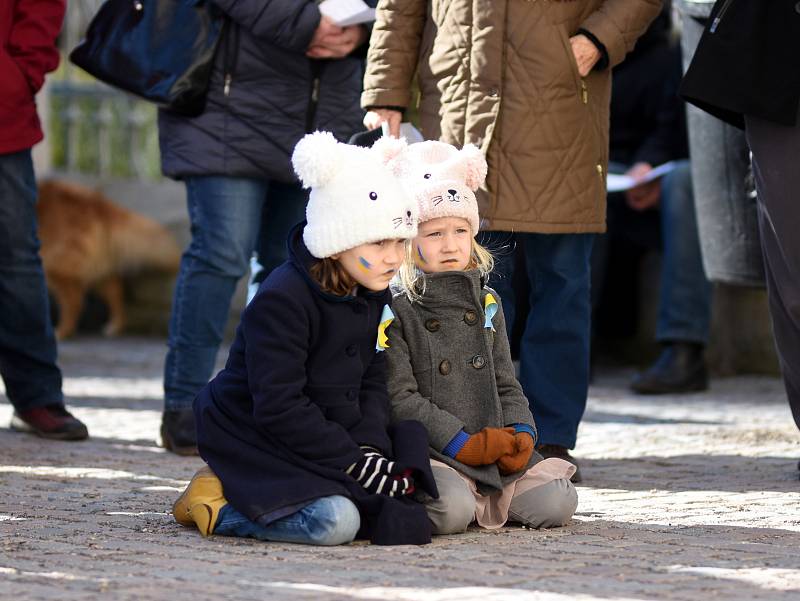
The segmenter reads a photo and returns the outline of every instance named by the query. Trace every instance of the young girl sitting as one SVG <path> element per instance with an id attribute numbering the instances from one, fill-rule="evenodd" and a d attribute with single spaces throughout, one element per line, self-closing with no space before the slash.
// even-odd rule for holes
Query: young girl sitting
<path id="1" fill-rule="evenodd" d="M 304 185 L 311 187 L 306 223 L 296 226 L 288 239 L 290 259 L 268 277 L 244 312 L 225 367 L 195 399 L 199 452 L 209 465 L 198 472 L 173 507 L 174 518 L 183 525 L 196 525 L 201 533 L 253 537 L 264 540 L 329 545 L 351 542 L 358 533 L 380 543 L 424 543 L 430 541 L 430 523 L 423 507 L 406 496 L 420 485 L 436 496 L 432 476 L 409 470 L 427 463 L 427 439 L 421 424 L 405 423 L 389 429 L 390 406 L 387 393 L 383 328 L 390 300 L 388 285 L 402 262 L 406 240 L 416 233 L 416 203 L 403 190 L 387 163 L 401 160 L 406 145 L 396 140 L 386 140 L 369 150 L 337 143 L 331 134 L 317 133 L 305 137 L 294 150 L 293 165 Z M 399 458 L 407 446 L 405 468 L 389 457 Z M 412 455 L 423 439 L 421 459 Z"/>
<path id="2" fill-rule="evenodd" d="M 561 526 L 569 521 L 577 506 L 577 494 L 569 479 L 576 467 L 560 459 L 543 460 L 534 450 L 537 434 L 527 399 L 515 377 L 500 297 L 483 283 L 494 264 L 490 253 L 473 239 L 480 223 L 474 192 L 486 177 L 486 163 L 479 149 L 468 144 L 462 151 L 442 142 L 425 142 L 408 147 L 412 162 L 410 186 L 417 196 L 420 213 L 419 231 L 401 272 L 402 292 L 393 299 L 394 320 L 388 331 L 389 392 L 394 420 L 413 419 L 421 421 L 428 430 L 433 471 L 440 496 L 425 503 L 436 534 L 462 532 L 474 519 L 483 528 L 499 528 L 509 520 L 535 528 Z"/>

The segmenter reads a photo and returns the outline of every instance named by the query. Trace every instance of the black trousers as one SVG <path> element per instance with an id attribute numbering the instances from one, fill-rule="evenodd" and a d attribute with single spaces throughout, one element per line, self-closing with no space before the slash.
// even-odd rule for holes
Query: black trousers
<path id="1" fill-rule="evenodd" d="M 747 139 L 753 155 L 753 166 L 758 195 L 759 223 L 766 275 L 770 311 L 777 350 L 789 402 L 795 422 L 800 429 L 800 162 L 800 117 L 795 127 L 783 126 L 759 119 L 746 117 Z"/>

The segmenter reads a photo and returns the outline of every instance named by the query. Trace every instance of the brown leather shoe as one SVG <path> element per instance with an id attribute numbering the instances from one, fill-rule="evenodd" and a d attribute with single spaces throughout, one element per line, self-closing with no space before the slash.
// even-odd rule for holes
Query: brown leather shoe
<path id="1" fill-rule="evenodd" d="M 63 405 L 55 404 L 19 412 L 15 411 L 12 417 L 10 426 L 13 430 L 30 433 L 48 439 L 77 441 L 88 438 L 88 431 L 86 426 L 69 412 Z"/>
<path id="2" fill-rule="evenodd" d="M 552 444 L 543 444 L 536 449 L 541 456 L 546 459 L 553 457 L 561 459 L 573 464 L 577 468 L 570 480 L 573 483 L 578 483 L 582 481 L 582 477 L 579 464 L 575 458 L 570 455 L 569 451 L 566 447 Z"/>

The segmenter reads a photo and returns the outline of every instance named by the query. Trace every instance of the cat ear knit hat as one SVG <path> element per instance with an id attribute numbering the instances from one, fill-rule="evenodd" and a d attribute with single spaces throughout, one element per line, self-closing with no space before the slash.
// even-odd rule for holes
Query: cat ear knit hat
<path id="1" fill-rule="evenodd" d="M 386 137 L 380 139 L 370 148 L 339 143 L 330 132 L 317 132 L 307 135 L 298 142 L 292 156 L 292 164 L 304 187 L 311 189 L 306 211 L 307 224 L 302 236 L 310 253 L 317 258 L 326 258 L 363 244 L 388 239 L 411 238 L 417 235 L 418 210 L 415 200 L 404 187 L 399 176 L 403 171 L 407 144 L 402 140 Z"/>
<path id="2" fill-rule="evenodd" d="M 485 180 L 487 171 L 487 163 L 480 149 L 471 144 L 467 144 L 460 150 L 449 144 L 437 141 L 427 141 L 410 145 L 406 153 L 406 160 L 402 165 L 406 185 L 416 198 L 418 206 L 420 223 L 441 217 L 458 217 L 466 219 L 471 226 L 473 235 L 478 233 L 480 221 L 475 192 Z"/>

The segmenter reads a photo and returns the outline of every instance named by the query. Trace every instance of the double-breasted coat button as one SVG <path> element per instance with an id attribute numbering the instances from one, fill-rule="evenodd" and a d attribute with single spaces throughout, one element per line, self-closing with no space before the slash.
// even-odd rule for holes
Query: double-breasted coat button
<path id="1" fill-rule="evenodd" d="M 449 361 L 450 360 L 442 360 L 439 366 L 439 370 L 441 374 L 446 376 L 447 375 L 451 372 L 451 365 Z"/>
<path id="2" fill-rule="evenodd" d="M 358 392 L 355 390 L 351 390 L 349 391 L 348 391 L 346 397 L 347 395 L 348 400 L 352 401 L 356 401 L 358 398 Z"/>
<path id="3" fill-rule="evenodd" d="M 464 321 L 469 325 L 473 325 L 477 323 L 478 319 L 476 312 L 472 310 L 467 310 L 464 315 Z"/>
<path id="4" fill-rule="evenodd" d="M 425 327 L 428 331 L 432 332 L 436 332 L 440 329 L 441 325 L 440 320 L 433 318 L 431 318 L 425 321 Z"/>
<path id="5" fill-rule="evenodd" d="M 472 366 L 476 369 L 482 369 L 485 365 L 486 362 L 484 357 L 479 354 L 473 357 L 471 361 Z"/>
<path id="6" fill-rule="evenodd" d="M 345 351 L 348 356 L 355 356 L 357 352 L 357 348 L 356 345 L 352 344 L 346 347 Z"/>

